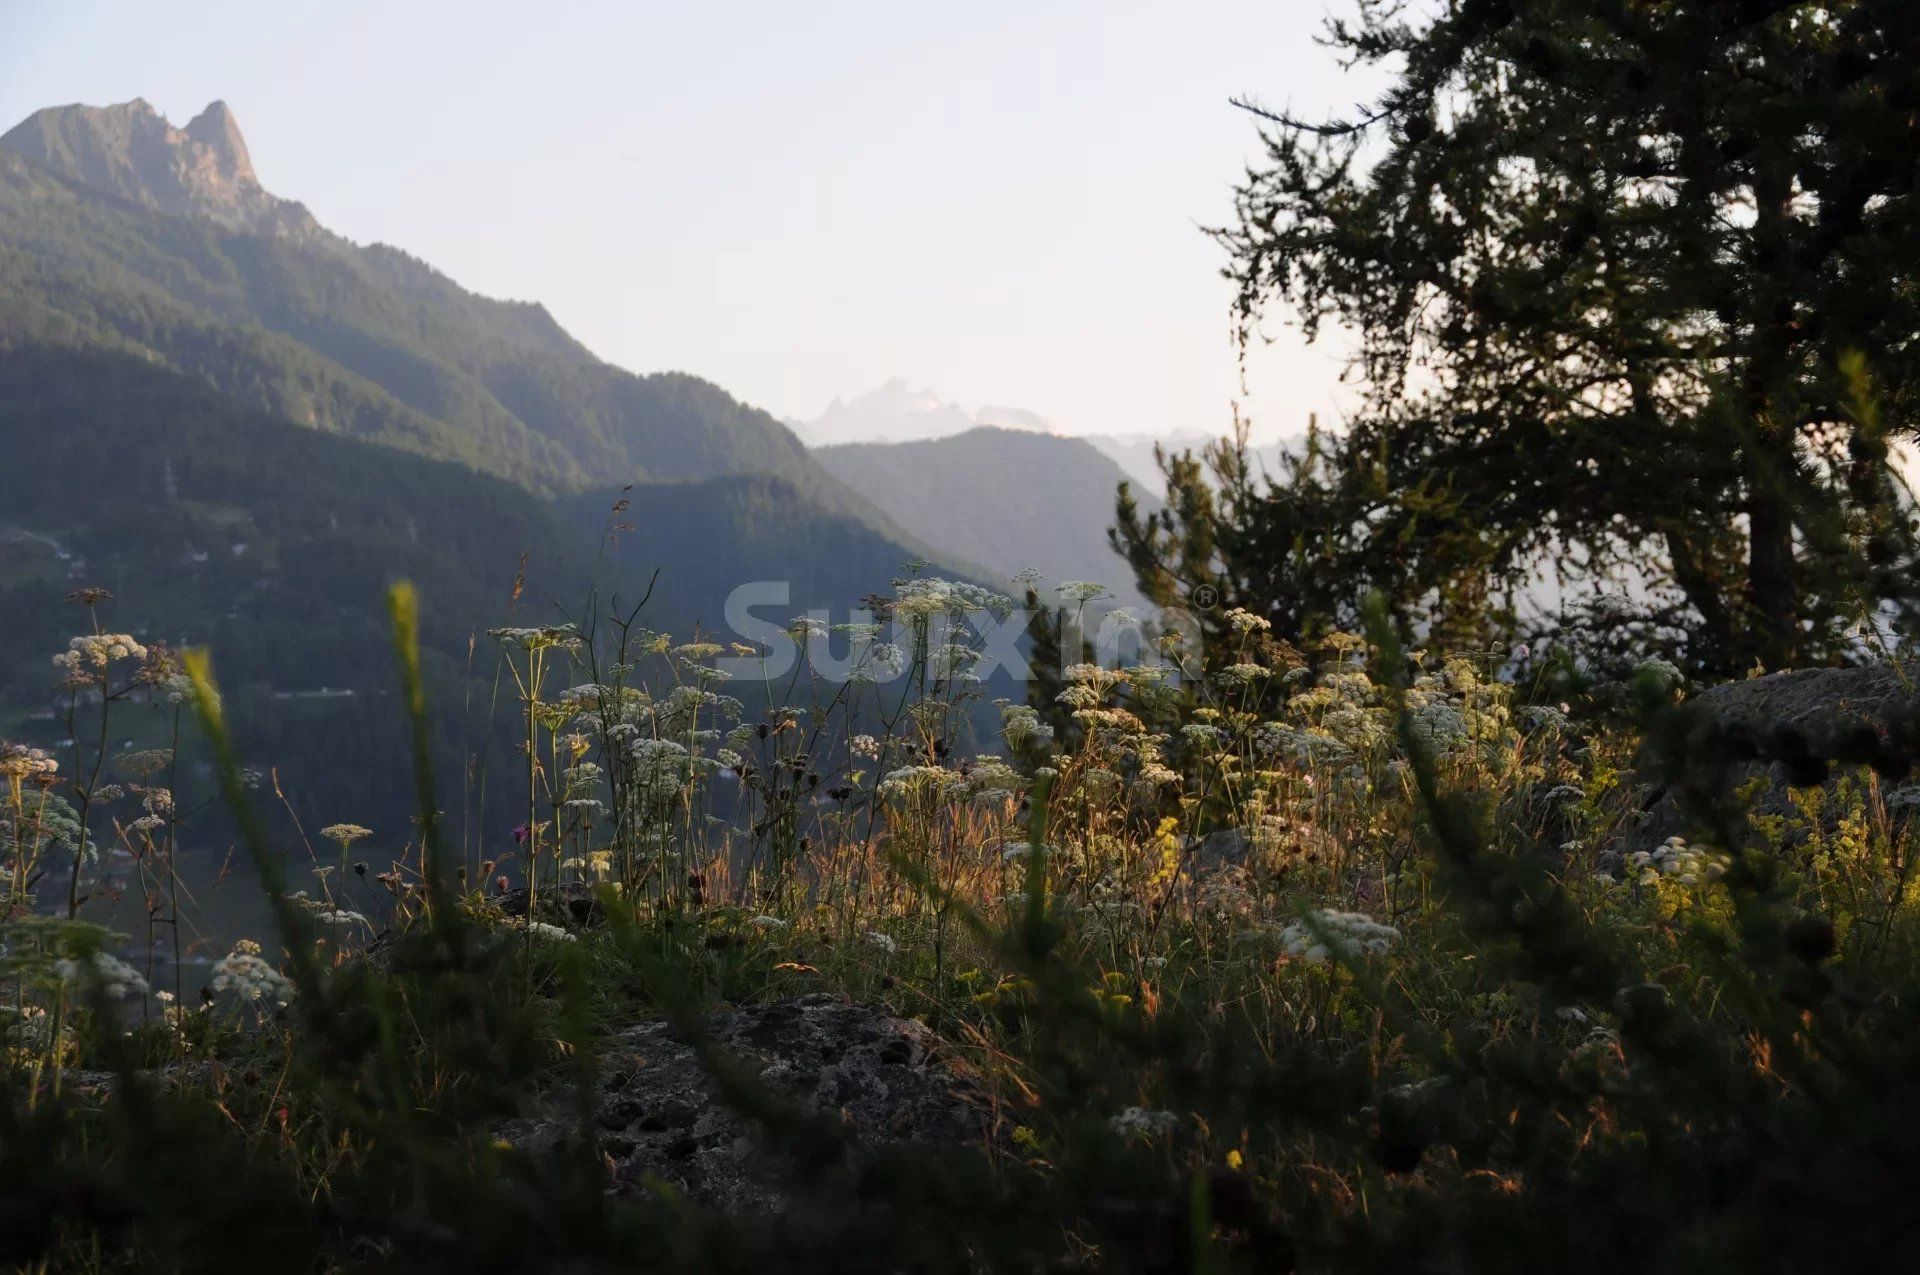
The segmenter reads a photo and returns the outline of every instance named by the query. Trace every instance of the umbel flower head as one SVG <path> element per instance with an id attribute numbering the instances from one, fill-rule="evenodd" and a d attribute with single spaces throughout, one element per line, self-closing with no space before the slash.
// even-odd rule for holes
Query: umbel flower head
<path id="1" fill-rule="evenodd" d="M 11 780 L 29 780 L 51 776 L 57 772 L 59 763 L 44 750 L 14 743 L 0 743 L 0 778 Z"/>
<path id="2" fill-rule="evenodd" d="M 146 994 L 149 984 L 131 965 L 103 951 L 95 951 L 80 958 L 55 961 L 53 968 L 56 975 L 63 983 L 78 986 L 90 994 L 98 992 L 113 1001 Z"/>
<path id="3" fill-rule="evenodd" d="M 357 841 L 371 835 L 371 829 L 352 823 L 334 823 L 319 830 L 322 836 L 339 844 L 344 849 L 349 847 Z"/>
<path id="4" fill-rule="evenodd" d="M 290 1001 L 294 992 L 292 983 L 262 957 L 260 944 L 251 940 L 241 939 L 235 943 L 230 954 L 215 964 L 209 990 L 216 994 L 230 992 L 245 1002 L 284 1005 Z"/>
<path id="5" fill-rule="evenodd" d="M 506 627 L 489 629 L 487 634 L 503 645 L 533 651 L 559 647 L 571 649 L 578 646 L 581 640 L 574 624 L 533 627 Z"/>
<path id="6" fill-rule="evenodd" d="M 80 635 L 70 639 L 67 651 L 54 655 L 53 663 L 64 670 L 71 681 L 89 683 L 103 680 L 111 663 L 123 660 L 146 660 L 148 649 L 129 635 L 104 633 Z"/>

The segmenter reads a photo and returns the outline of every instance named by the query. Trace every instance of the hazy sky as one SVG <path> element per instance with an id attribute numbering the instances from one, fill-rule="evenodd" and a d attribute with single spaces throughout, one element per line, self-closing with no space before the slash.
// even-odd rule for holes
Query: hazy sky
<path id="1" fill-rule="evenodd" d="M 338 0 L 318 5 L 227 0 L 0 0 L 0 129 L 44 105 L 146 98 L 179 125 L 216 97 L 233 106 L 266 187 L 307 203 L 324 224 L 356 240 L 398 244 L 482 293 L 541 301 L 596 353 L 635 370 L 687 369 L 783 416 L 812 418 L 832 396 L 860 394 L 896 374 L 960 403 L 1024 406 L 1077 431 L 1221 430 L 1240 389 L 1219 250 L 1198 229 L 1227 219 L 1231 185 L 1258 147 L 1253 121 L 1226 101 L 1237 92 L 1314 115 L 1367 95 L 1315 41 L 1323 0 L 1060 3 L 654 3 L 648 0 Z M 1276 342 L 1251 359 L 1245 403 L 1262 434 L 1291 430 L 1334 405 L 1339 353 L 1271 324 Z"/>

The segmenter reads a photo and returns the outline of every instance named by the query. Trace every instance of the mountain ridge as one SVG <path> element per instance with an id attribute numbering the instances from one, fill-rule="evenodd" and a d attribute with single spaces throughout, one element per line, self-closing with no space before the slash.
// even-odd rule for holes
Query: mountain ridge
<path id="1" fill-rule="evenodd" d="M 1016 574 L 1031 567 L 1051 580 L 1080 579 L 1104 584 L 1124 603 L 1140 601 L 1124 561 L 1109 545 L 1105 531 L 1113 522 L 1118 489 L 1128 476 L 1086 439 L 982 424 L 960 434 L 925 440 L 842 444 L 814 450 L 821 464 L 921 537 L 953 553 L 980 560 L 998 574 L 1001 587 Z M 1149 510 L 1160 502 L 1149 492 L 1138 497 Z"/>
<path id="2" fill-rule="evenodd" d="M 310 234 L 258 233 L 260 217 L 300 206 L 260 190 L 237 121 L 217 102 L 181 131 L 138 100 L 112 107 L 60 107 L 37 112 L 0 140 L 0 340 L 128 349 L 205 380 L 246 404 L 308 426 L 467 465 L 550 494 L 632 481 L 693 481 L 729 473 L 777 473 L 832 512 L 852 514 L 900 541 L 908 556 L 939 556 L 815 464 L 800 441 L 775 418 L 697 377 L 671 372 L 636 374 L 599 359 L 534 302 L 495 300 L 472 293 L 421 259 L 388 244 L 363 247 L 314 224 Z M 248 201 L 266 214 L 241 217 L 232 209 Z"/>

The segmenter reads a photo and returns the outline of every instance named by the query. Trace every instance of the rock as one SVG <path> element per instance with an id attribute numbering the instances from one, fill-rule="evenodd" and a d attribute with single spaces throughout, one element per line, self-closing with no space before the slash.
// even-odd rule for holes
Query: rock
<path id="1" fill-rule="evenodd" d="M 309 211 L 301 204 L 275 197 L 261 187 L 234 116 L 224 102 L 215 101 L 183 129 L 174 127 L 142 98 L 109 107 L 65 106 L 42 109 L 0 137 L 0 150 L 15 152 L 65 179 L 170 215 L 206 217 L 226 229 L 301 242 L 321 240 L 325 235 Z"/>
<path id="2" fill-rule="evenodd" d="M 600 901 L 592 886 L 576 881 L 541 887 L 537 901 L 538 919 L 556 922 L 570 922 L 577 926 L 598 926 L 606 921 Z M 527 915 L 532 897 L 527 887 L 516 887 L 496 896 L 494 902 L 504 915 L 519 918 Z"/>
<path id="3" fill-rule="evenodd" d="M 871 1147 L 893 1141 L 985 1145 L 991 1140 L 992 1121 L 977 1089 L 951 1069 L 939 1039 L 923 1025 L 823 993 L 722 1011 L 709 1024 L 714 1044 L 781 1096 L 822 1111 L 839 1113 L 856 1146 Z M 602 1148 L 612 1161 L 615 1192 L 639 1193 L 648 1177 L 663 1179 L 703 1202 L 733 1209 L 778 1208 L 781 1202 L 768 1154 L 718 1095 L 712 1080 L 691 1047 L 666 1022 L 648 1022 L 617 1035 L 603 1051 L 594 1113 Z M 539 1151 L 574 1132 L 573 1094 L 562 1091 L 549 1096 L 542 1110 L 503 1129 L 502 1136 L 517 1146 Z"/>
<path id="4" fill-rule="evenodd" d="M 1206 870 L 1240 866 L 1246 863 L 1252 851 L 1252 842 L 1244 832 L 1235 828 L 1220 828 L 1209 833 L 1192 848 L 1193 867 L 1198 870 Z"/>
<path id="5" fill-rule="evenodd" d="M 1920 682 L 1909 683 L 1893 665 L 1877 664 L 1845 668 L 1796 670 L 1718 686 L 1702 692 L 1691 701 L 1711 724 L 1742 733 L 1771 753 L 1786 745 L 1804 748 L 1812 757 L 1857 750 L 1866 736 L 1883 741 L 1910 729 L 1915 714 L 1920 712 Z M 1670 786 L 1657 782 L 1639 791 L 1639 810 L 1610 849 L 1616 858 L 1654 849 L 1672 835 L 1686 836 L 1689 829 Z M 1794 812 L 1790 766 L 1779 761 L 1735 763 L 1729 774 L 1735 789 L 1764 774 L 1768 782 L 1751 807 L 1754 814 L 1790 815 Z M 1897 815 L 1912 810 L 1913 802 L 1890 795 L 1888 805 Z M 1851 768 L 1837 766 L 1824 785 L 1830 792 Z"/>

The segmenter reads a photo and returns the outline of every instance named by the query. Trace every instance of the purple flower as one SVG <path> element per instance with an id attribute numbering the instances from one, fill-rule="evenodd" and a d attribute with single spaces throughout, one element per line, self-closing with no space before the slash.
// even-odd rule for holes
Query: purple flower
<path id="1" fill-rule="evenodd" d="M 530 835 L 531 829 L 529 824 L 523 823 L 513 828 L 511 834 L 516 843 L 525 845 Z"/>

